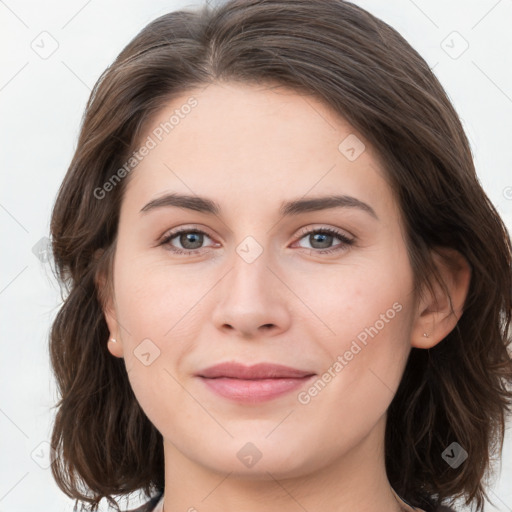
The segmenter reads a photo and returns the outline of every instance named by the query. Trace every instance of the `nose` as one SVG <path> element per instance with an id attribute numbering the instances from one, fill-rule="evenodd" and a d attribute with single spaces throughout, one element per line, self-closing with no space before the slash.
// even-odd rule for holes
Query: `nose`
<path id="1" fill-rule="evenodd" d="M 213 320 L 216 328 L 227 333 L 237 334 L 244 338 L 255 338 L 263 336 L 273 336 L 288 329 L 290 322 L 290 314 L 288 301 L 293 295 L 284 283 L 279 271 L 272 263 L 267 256 L 267 252 L 263 251 L 254 261 L 244 259 L 240 254 L 235 254 L 232 260 L 233 264 L 217 287 L 215 299 L 216 303 L 213 314 Z"/>

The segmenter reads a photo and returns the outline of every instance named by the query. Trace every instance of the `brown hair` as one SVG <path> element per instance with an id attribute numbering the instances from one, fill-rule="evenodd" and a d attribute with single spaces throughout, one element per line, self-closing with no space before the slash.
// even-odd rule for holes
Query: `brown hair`
<path id="1" fill-rule="evenodd" d="M 455 329 L 440 343 L 428 350 L 412 348 L 400 386 L 388 410 L 385 447 L 387 477 L 396 492 L 412 505 L 430 510 L 444 499 L 462 497 L 482 512 L 485 493 L 482 483 L 494 454 L 502 451 L 505 421 L 511 399 L 512 363 L 508 349 L 510 342 L 512 271 L 510 239 L 505 226 L 478 181 L 468 141 L 456 113 L 438 80 L 418 53 L 390 26 L 353 4 L 339 0 L 233 0 L 212 8 L 168 13 L 149 24 L 128 45 L 98 80 L 87 104 L 76 151 L 58 194 L 51 221 L 53 252 L 59 279 L 67 286 L 66 298 L 52 326 L 50 343 L 51 359 L 60 395 L 51 441 L 58 457 L 52 465 L 53 476 L 64 493 L 91 506 L 94 511 L 103 497 L 118 508 L 113 496 L 143 490 L 146 496 L 164 487 L 163 438 L 142 411 L 132 391 L 122 359 L 112 357 L 107 349 L 108 331 L 95 278 L 102 273 L 110 278 L 120 207 L 127 179 L 120 180 L 103 201 L 96 192 L 115 174 L 135 149 L 148 119 L 176 95 L 219 80 L 282 85 L 301 93 L 312 94 L 350 122 L 378 150 L 404 219 L 406 241 L 417 291 L 439 278 L 432 256 L 437 246 L 458 250 L 471 265 L 472 276 L 464 311 Z M 442 459 L 442 452 L 455 440 L 467 451 L 467 460 L 455 470 Z"/>

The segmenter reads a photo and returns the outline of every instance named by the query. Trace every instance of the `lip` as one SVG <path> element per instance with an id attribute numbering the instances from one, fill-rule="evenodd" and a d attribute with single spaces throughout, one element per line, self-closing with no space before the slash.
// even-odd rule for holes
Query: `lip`
<path id="1" fill-rule="evenodd" d="M 220 378 L 247 379 L 251 380 L 256 379 L 289 378 L 301 378 L 307 376 L 314 375 L 314 372 L 302 370 L 283 365 L 268 363 L 261 363 L 249 366 L 234 362 L 224 362 L 202 370 L 198 374 L 198 376 L 208 378 Z"/>
<path id="2" fill-rule="evenodd" d="M 230 362 L 216 365 L 201 371 L 197 375 L 212 392 L 236 402 L 257 403 L 273 399 L 295 390 L 303 385 L 316 375 L 312 372 L 297 369 L 286 366 L 267 363 L 262 363 L 251 366 L 247 366 L 237 363 Z"/>

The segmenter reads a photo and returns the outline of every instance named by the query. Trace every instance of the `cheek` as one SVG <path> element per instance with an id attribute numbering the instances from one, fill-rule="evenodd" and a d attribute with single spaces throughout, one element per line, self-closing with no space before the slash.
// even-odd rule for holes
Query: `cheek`
<path id="1" fill-rule="evenodd" d="M 166 268 L 164 262 L 155 263 L 142 258 L 123 261 L 121 253 L 115 272 L 116 305 L 119 320 L 130 334 L 133 342 L 137 342 L 140 336 L 158 339 L 164 339 L 173 336 L 175 331 L 197 301 L 200 296 L 198 286 L 201 282 L 196 274 L 176 268 Z"/>
<path id="2" fill-rule="evenodd" d="M 179 384 L 184 375 L 183 361 L 194 348 L 196 340 L 200 338 L 200 329 L 204 323 L 200 317 L 203 313 L 201 297 L 213 286 L 208 283 L 208 276 L 199 276 L 193 265 L 179 268 L 170 266 L 160 259 L 156 261 L 141 256 L 135 257 L 126 257 L 130 252 L 119 246 L 114 272 L 114 281 L 117 319 L 121 327 L 121 335 L 126 368 L 134 392 L 141 406 L 150 418 L 159 418 L 162 414 L 162 393 L 165 393 L 165 403 L 180 403 L 186 399 L 183 389 Z"/>
<path id="3" fill-rule="evenodd" d="M 336 376 L 333 388 L 343 393 L 341 389 L 357 384 L 356 396 L 372 396 L 376 391 L 375 387 L 395 390 L 399 383 L 410 348 L 410 335 L 413 319 L 412 294 L 413 280 L 405 249 L 403 253 L 397 251 L 383 252 L 374 258 L 357 261 L 353 260 L 350 265 L 335 266 L 319 281 L 309 279 L 310 286 L 306 288 L 306 278 L 297 289 L 310 290 L 302 295 L 304 302 L 308 304 L 322 322 L 313 318 L 304 327 L 309 330 L 308 338 L 316 341 L 317 348 L 322 348 L 326 359 L 325 370 Z"/>
<path id="4" fill-rule="evenodd" d="M 387 259 L 383 256 L 371 261 L 353 261 L 349 264 L 337 265 L 320 272 L 313 278 L 304 274 L 294 281 L 304 300 L 325 324 L 329 328 L 334 340 L 341 336 L 344 340 L 348 335 L 355 337 L 374 325 L 380 333 L 399 328 L 406 317 L 404 311 L 408 306 L 411 299 L 412 277 L 408 271 L 407 262 L 395 255 L 395 260 Z M 359 338 L 364 341 L 364 333 Z"/>
<path id="5" fill-rule="evenodd" d="M 200 324 L 195 318 L 191 307 L 197 300 L 193 291 L 182 282 L 181 276 L 173 276 L 165 273 L 150 262 L 133 259 L 124 263 L 120 257 L 119 262 L 115 269 L 116 308 L 122 335 L 123 355 L 130 384 L 139 404 L 151 421 L 160 427 L 166 424 L 169 416 L 174 414 L 170 405 L 186 402 L 187 396 L 180 383 L 182 376 L 178 371 L 185 356 L 192 348 L 192 344 L 198 333 L 193 330 Z"/>
<path id="6" fill-rule="evenodd" d="M 297 398 L 302 412 L 308 417 L 331 418 L 331 425 L 324 427 L 324 438 L 331 436 L 335 445 L 340 447 L 368 431 L 387 410 L 399 385 L 410 349 L 408 342 L 413 310 L 410 300 L 411 283 L 407 274 L 401 274 L 384 264 L 377 266 L 364 265 L 357 271 L 356 267 L 332 277 L 325 286 L 324 301 L 312 292 L 307 300 L 316 307 L 322 319 L 335 332 L 318 336 L 318 321 L 311 322 L 308 327 L 308 338 L 315 341 L 315 349 L 324 355 L 322 373 Z"/>

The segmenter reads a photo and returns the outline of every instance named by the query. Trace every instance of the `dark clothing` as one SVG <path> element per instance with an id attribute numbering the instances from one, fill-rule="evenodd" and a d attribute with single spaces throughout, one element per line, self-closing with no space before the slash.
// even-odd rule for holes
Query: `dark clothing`
<path id="1" fill-rule="evenodd" d="M 158 504 L 163 494 L 164 493 L 160 493 L 155 496 L 149 501 L 145 504 L 135 509 L 126 512 L 152 512 Z M 439 506 L 434 512 L 456 512 L 454 509 L 446 506 Z"/>
<path id="2" fill-rule="evenodd" d="M 132 509 L 126 512 L 152 512 L 159 502 L 161 497 L 162 497 L 163 493 L 159 493 L 156 495 L 143 505 L 135 509 Z"/>

